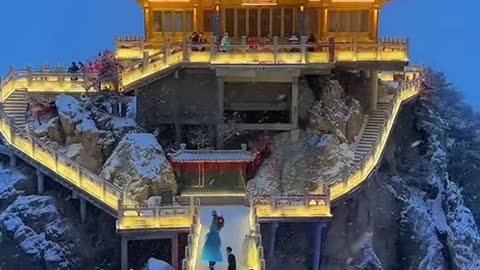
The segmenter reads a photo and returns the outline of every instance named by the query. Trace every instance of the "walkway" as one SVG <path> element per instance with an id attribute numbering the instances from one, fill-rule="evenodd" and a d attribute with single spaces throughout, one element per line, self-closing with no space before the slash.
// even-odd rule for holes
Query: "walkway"
<path id="1" fill-rule="evenodd" d="M 220 231 L 222 242 L 222 251 L 225 261 L 217 263 L 215 269 L 227 269 L 228 264 L 226 260 L 227 258 L 225 249 L 229 246 L 232 248 L 237 260 L 237 270 L 248 270 L 242 267 L 242 255 L 241 253 L 244 236 L 248 234 L 250 229 L 249 217 L 250 209 L 247 207 L 238 205 L 240 206 L 204 206 L 200 207 L 200 218 L 202 226 L 201 234 L 199 240 L 197 261 L 195 268 L 199 270 L 208 269 L 208 262 L 203 262 L 200 258 L 206 234 L 208 233 L 212 218 L 211 214 L 213 210 L 217 211 L 217 214 L 224 217 L 225 221 L 225 227 Z"/>

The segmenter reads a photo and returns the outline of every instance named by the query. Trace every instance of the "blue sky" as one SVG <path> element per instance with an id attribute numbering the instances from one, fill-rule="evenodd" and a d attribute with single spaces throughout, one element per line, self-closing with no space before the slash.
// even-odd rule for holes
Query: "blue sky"
<path id="1" fill-rule="evenodd" d="M 143 25 L 142 12 L 134 0 L 84 0 L 80 1 L 66 0 L 4 1 L 0 5 L 1 42 L 0 47 L 0 75 L 5 76 L 10 65 L 21 67 L 25 65 L 39 66 L 44 63 L 54 64 L 61 63 L 65 65 L 74 60 L 85 60 L 106 48 L 113 48 L 114 35 L 143 35 Z M 473 26 L 479 24 L 476 12 L 480 6 L 479 2 L 471 0 L 462 1 L 460 11 L 456 12 L 453 1 L 441 0 L 397 0 L 383 8 L 381 15 L 381 36 L 409 37 L 410 41 L 411 62 L 424 64 L 446 73 L 450 81 L 457 86 L 476 110 L 480 110 L 480 94 L 477 90 L 476 68 L 480 61 L 479 53 L 474 52 L 478 47 L 480 31 Z"/>

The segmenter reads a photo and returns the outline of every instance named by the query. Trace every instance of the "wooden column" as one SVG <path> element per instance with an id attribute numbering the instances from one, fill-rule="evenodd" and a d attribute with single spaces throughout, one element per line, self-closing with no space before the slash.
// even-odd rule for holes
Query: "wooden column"
<path id="1" fill-rule="evenodd" d="M 271 222 L 270 224 L 269 237 L 268 242 L 269 240 L 268 247 L 268 259 L 269 261 L 273 260 L 275 251 L 276 236 L 276 232 L 279 224 L 277 223 L 279 222 Z"/>
<path id="2" fill-rule="evenodd" d="M 144 25 L 145 39 L 148 40 L 152 39 L 153 37 L 153 16 L 152 11 L 150 7 L 144 7 Z"/>
<path id="3" fill-rule="evenodd" d="M 84 198 L 80 198 L 80 219 L 82 224 L 84 224 L 86 222 L 87 214 L 87 203 L 85 199 Z"/>
<path id="4" fill-rule="evenodd" d="M 378 24 L 379 14 L 379 10 L 376 6 L 376 8 L 372 9 L 370 13 L 371 14 L 370 27 L 370 37 L 371 39 L 376 41 L 378 38 Z"/>

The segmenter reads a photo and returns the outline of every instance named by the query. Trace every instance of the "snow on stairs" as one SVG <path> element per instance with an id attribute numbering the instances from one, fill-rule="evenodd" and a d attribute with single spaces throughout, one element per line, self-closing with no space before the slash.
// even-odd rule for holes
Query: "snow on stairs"
<path id="1" fill-rule="evenodd" d="M 3 105 L 4 112 L 12 119 L 14 119 L 16 125 L 21 128 L 25 129 L 27 125 L 26 120 L 26 113 L 28 105 L 26 98 L 26 89 L 17 89 L 6 99 Z"/>
<path id="2" fill-rule="evenodd" d="M 378 103 L 377 110 L 370 113 L 367 123 L 359 141 L 355 150 L 355 155 L 354 159 L 350 165 L 353 166 L 363 159 L 373 147 L 380 131 L 383 126 L 384 121 L 385 117 L 385 112 L 390 108 L 391 104 L 386 102 L 381 102 L 383 103 Z"/>

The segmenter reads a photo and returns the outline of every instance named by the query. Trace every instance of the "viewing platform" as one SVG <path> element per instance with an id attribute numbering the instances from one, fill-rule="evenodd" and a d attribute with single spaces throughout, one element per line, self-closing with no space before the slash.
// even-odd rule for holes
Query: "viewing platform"
<path id="1" fill-rule="evenodd" d="M 375 68 L 383 70 L 396 70 L 401 71 L 408 63 L 408 41 L 400 39 L 383 39 L 376 43 L 361 43 L 357 42 L 349 43 L 306 43 L 306 37 L 302 37 L 301 41 L 295 44 L 278 42 L 278 38 L 274 38 L 273 43 L 254 47 L 246 43 L 245 36 L 241 43 L 228 46 L 222 46 L 215 43 L 198 44 L 185 41 L 181 44 L 171 43 L 160 44 L 157 50 L 145 50 L 146 43 L 153 47 L 152 42 L 126 41 L 122 44 L 132 43 L 128 48 L 124 46 L 117 47 L 117 58 L 122 59 L 141 59 L 130 64 L 123 74 L 123 80 L 124 88 L 128 90 L 134 88 L 137 82 L 152 75 L 172 70 L 180 66 L 185 67 L 189 66 L 210 68 L 221 67 L 237 67 L 259 69 L 263 70 L 292 68 L 300 70 L 310 68 L 322 68 L 329 69 L 335 66 L 342 66 L 356 68 Z"/>

